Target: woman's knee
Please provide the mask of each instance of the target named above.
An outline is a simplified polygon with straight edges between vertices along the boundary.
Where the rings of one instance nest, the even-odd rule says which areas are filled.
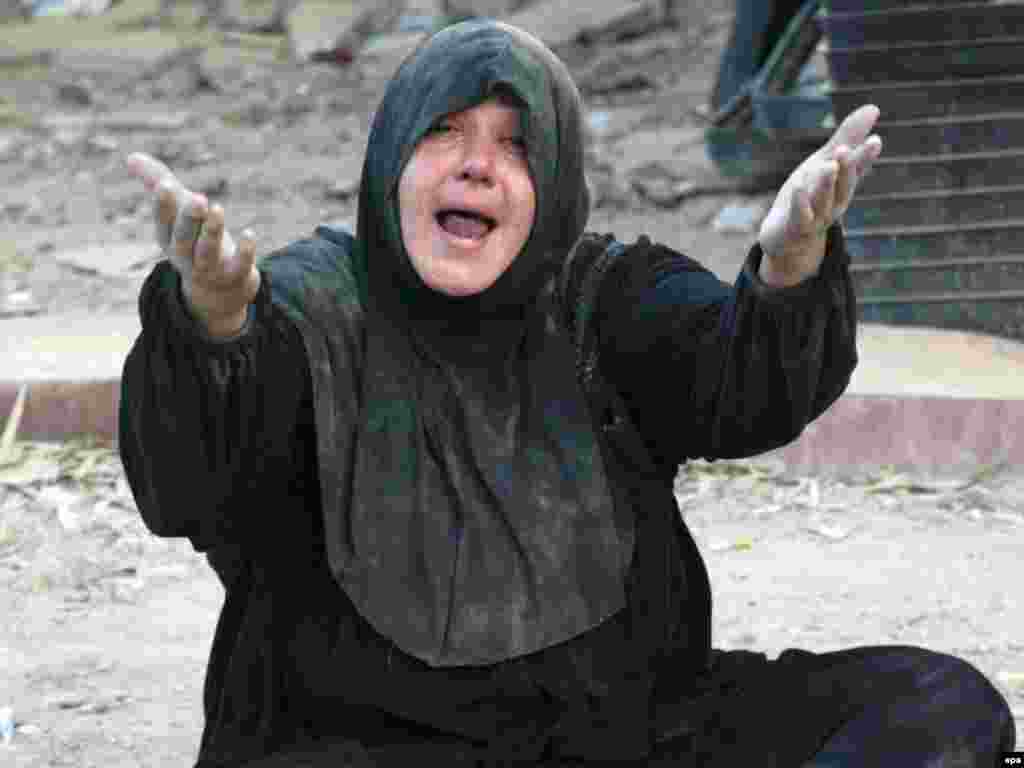
[[[991,681],[972,663],[958,656],[922,648],[909,649],[915,656],[914,665],[917,671],[918,695],[921,707],[935,718],[938,725],[955,730],[959,727],[969,730],[969,735],[983,741],[993,740],[999,750],[1013,750],[1015,742],[1014,718],[1007,701]]]

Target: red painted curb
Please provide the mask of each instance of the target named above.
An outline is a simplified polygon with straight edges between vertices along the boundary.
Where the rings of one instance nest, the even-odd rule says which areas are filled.
[[[793,443],[770,454],[795,471],[814,473],[857,471],[889,466],[941,474],[962,472],[988,464],[1005,464],[1024,469],[1024,400],[944,398],[940,397],[844,395]],[[18,432],[19,439],[55,441],[85,434],[116,443],[120,380],[79,382],[29,382],[26,404]],[[0,381],[0,430],[11,412],[20,384]]]
[[[808,472],[829,472],[868,469],[889,466],[941,474],[958,473],[989,464],[1004,464],[1024,469],[1024,400],[951,398],[918,396],[896,397],[868,395],[848,395],[840,398],[828,411],[807,427],[799,439],[774,453],[790,468]]]
[[[117,441],[117,418],[121,381],[115,379],[79,382],[41,381],[27,383],[27,394],[24,409],[17,433],[19,440],[58,441],[80,436],[87,436],[109,441]],[[21,382],[0,382],[0,431],[5,425],[14,405]]]

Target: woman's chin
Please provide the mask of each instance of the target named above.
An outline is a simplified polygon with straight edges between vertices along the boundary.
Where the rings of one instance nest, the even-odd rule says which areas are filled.
[[[494,280],[486,281],[476,278],[458,275],[426,275],[420,274],[421,278],[427,286],[436,292],[455,298],[468,297],[482,292],[494,282]]]

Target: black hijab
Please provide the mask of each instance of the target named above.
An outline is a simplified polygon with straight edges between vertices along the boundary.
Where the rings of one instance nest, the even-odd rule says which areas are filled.
[[[534,652],[584,633],[624,607],[634,536],[633,521],[613,500],[588,406],[576,374],[574,348],[559,319],[554,287],[558,273],[585,226],[590,204],[583,168],[580,97],[564,65],[534,37],[501,23],[470,21],[441,30],[405,61],[392,80],[373,121],[362,177],[356,238],[336,238],[350,254],[348,261],[297,275],[302,297],[287,299],[299,321],[311,360],[328,557],[333,574],[364,618],[405,652],[433,666],[484,665]],[[499,93],[519,106],[537,207],[533,230],[522,251],[491,287],[474,296],[454,298],[426,287],[414,269],[402,243],[397,195],[398,181],[420,138],[445,115],[472,107]]]

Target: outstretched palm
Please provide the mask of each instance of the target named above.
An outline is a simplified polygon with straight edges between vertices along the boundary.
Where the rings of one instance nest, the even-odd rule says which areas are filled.
[[[825,145],[805,159],[788,178],[781,188],[760,229],[759,241],[774,270],[781,275],[806,276],[816,271],[824,254],[825,235],[829,226],[841,217],[849,206],[858,183],[882,152],[882,141],[877,135],[871,134],[880,114],[875,105],[864,105],[847,116]]]

